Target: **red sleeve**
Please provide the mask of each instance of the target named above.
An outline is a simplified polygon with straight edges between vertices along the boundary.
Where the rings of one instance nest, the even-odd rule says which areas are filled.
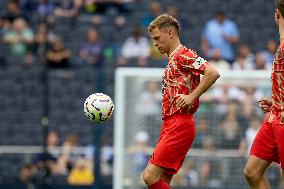
[[[183,68],[193,73],[194,75],[199,76],[199,75],[204,73],[204,70],[208,64],[208,62],[201,57],[195,52],[191,50],[187,50],[187,51],[182,52],[179,56],[180,63]]]
[[[282,42],[281,43],[276,53],[276,55],[274,63],[274,70],[277,72],[284,72],[284,41]]]

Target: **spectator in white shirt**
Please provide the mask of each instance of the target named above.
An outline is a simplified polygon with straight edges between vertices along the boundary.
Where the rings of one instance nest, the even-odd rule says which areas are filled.
[[[134,59],[134,61],[137,61],[138,65],[141,66],[146,66],[147,62],[147,58],[149,57],[150,53],[150,45],[149,41],[146,37],[142,36],[142,33],[140,29],[139,28],[135,28],[133,31],[131,36],[127,38],[122,47],[121,53],[122,57],[120,57],[126,60],[123,62],[118,63],[121,64],[126,64],[128,63],[130,59]]]

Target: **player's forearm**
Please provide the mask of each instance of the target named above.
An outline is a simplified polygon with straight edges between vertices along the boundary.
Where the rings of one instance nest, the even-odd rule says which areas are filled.
[[[284,112],[284,96],[283,83],[282,83],[280,78],[283,77],[284,77],[284,72],[280,71],[282,72],[278,71],[276,75],[277,75],[278,81],[277,80],[278,84],[278,88],[280,93],[279,98],[279,102],[277,103],[279,106],[281,112]]]
[[[209,65],[208,65],[204,72],[204,76],[197,88],[190,94],[193,95],[194,99],[198,98],[210,88],[216,81],[220,76],[220,75],[216,69]]]

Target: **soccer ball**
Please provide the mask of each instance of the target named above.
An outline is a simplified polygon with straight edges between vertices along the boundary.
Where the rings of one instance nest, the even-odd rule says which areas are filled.
[[[105,122],[112,114],[114,109],[114,105],[112,100],[109,96],[102,93],[94,93],[96,94],[92,94],[85,100],[84,107],[84,112],[88,119],[95,122],[100,123]]]

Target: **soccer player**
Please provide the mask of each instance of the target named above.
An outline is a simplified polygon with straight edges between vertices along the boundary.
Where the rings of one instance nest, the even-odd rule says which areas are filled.
[[[195,128],[193,115],[197,110],[199,106],[199,97],[212,86],[219,77],[219,73],[205,60],[194,51],[182,45],[179,38],[179,23],[175,18],[167,14],[162,14],[153,20],[150,24],[148,28],[155,47],[157,47],[161,54],[167,54],[169,62],[164,71],[162,81],[162,113],[163,123],[159,139],[156,147],[143,174],[143,179],[149,189],[169,189],[171,180],[173,176],[181,167],[188,151],[191,146],[195,136]],[[205,75],[200,82],[200,74]]]
[[[264,175],[266,168],[274,161],[281,164],[282,172],[282,176],[284,176],[284,100],[284,32],[284,0],[276,0],[275,19],[276,25],[278,26],[280,37],[280,44],[276,53],[274,59],[271,77],[272,83],[272,99],[263,98],[259,101],[259,105],[264,113],[268,113],[263,123],[256,136],[250,151],[250,155],[244,170],[244,174],[249,184],[252,189],[270,189],[269,184],[267,179]]]

